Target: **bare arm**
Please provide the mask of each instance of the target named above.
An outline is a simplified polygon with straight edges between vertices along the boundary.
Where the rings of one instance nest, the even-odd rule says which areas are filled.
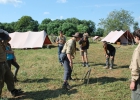
[[[108,55],[107,50],[107,45],[106,44],[103,46],[105,55]]]
[[[72,57],[68,52],[67,57],[70,63],[71,69],[73,68],[73,64]]]

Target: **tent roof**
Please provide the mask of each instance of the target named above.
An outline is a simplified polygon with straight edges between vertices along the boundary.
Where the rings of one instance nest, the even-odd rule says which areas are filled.
[[[11,33],[9,34],[11,38],[11,39],[10,43],[12,48],[42,48],[42,47],[44,43],[45,39],[49,39],[45,31],[35,32],[29,31],[27,32],[17,32]],[[51,44],[51,42],[47,43],[50,44]]]
[[[99,38],[101,36],[94,36],[93,39],[95,40]]]
[[[132,42],[133,41],[133,37],[131,33],[128,31],[123,32],[122,30],[120,31],[112,31],[103,39],[100,41],[106,41],[112,43],[118,42],[117,41],[118,39],[122,39],[122,41],[126,43],[126,42],[131,41]]]

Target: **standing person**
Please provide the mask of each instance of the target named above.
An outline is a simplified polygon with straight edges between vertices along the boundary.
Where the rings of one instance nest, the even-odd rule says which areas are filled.
[[[60,59],[60,54],[66,41],[66,37],[64,36],[62,30],[61,32],[60,30],[59,35],[56,40],[56,42],[58,45],[58,59],[61,65],[62,65],[62,61]]]
[[[80,50],[80,54],[82,58],[83,67],[86,67],[84,66],[89,67],[88,63],[87,50],[88,48],[89,50],[89,42],[88,37],[89,37],[88,33],[84,33],[83,35],[83,39],[82,37],[80,41],[79,40]]]
[[[106,60],[106,67],[104,68],[109,68],[110,67],[110,69],[113,69],[114,59],[116,51],[115,47],[110,44],[109,44],[105,41],[103,41],[103,46],[105,54]],[[110,59],[110,63],[109,62]],[[110,66],[108,65],[110,64]]]
[[[14,51],[12,51],[11,46],[9,42],[11,39],[11,37],[8,38],[10,39],[3,41],[5,42],[6,50],[7,55],[6,53],[7,59],[7,61],[10,69],[11,69],[11,65],[12,65],[16,68],[14,74],[14,81],[17,82],[18,81],[17,78],[17,74],[20,67],[16,61],[16,58],[14,54]]]
[[[20,90],[22,89],[15,89],[14,80],[13,75],[7,63],[6,56],[6,48],[4,44],[3,40],[7,40],[9,37],[6,31],[5,31],[1,29],[0,30],[0,99],[1,97],[2,89],[4,86],[4,82],[5,82],[9,91],[11,92],[12,96],[18,96],[22,94],[20,93],[24,92]]]
[[[133,53],[131,62],[129,67],[131,71],[131,84],[130,82],[131,96],[132,100],[140,100],[140,29],[136,30],[133,32],[134,39],[135,41],[138,45],[135,49]]]
[[[79,41],[80,40],[80,36],[78,32],[77,33],[76,32],[74,36],[73,34],[73,37],[66,42],[60,55],[60,57],[63,61],[64,71],[64,82],[62,86],[62,88],[66,89],[70,89],[70,86],[68,82],[68,79],[71,79],[71,75],[73,67],[73,60],[71,59],[74,59],[74,54],[76,51],[76,41]]]

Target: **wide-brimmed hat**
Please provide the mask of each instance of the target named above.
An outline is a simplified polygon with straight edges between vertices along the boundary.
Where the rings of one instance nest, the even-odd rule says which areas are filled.
[[[8,32],[2,29],[0,29],[0,40],[8,40],[9,37]]]
[[[80,37],[80,33],[78,32],[77,32],[73,35],[71,36],[78,38]]]
[[[89,37],[89,34],[88,33],[84,33],[83,36]]]

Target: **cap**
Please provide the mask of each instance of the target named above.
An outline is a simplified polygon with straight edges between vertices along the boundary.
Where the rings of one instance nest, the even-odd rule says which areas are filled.
[[[72,36],[77,38],[80,37],[80,33],[78,32],[77,32],[73,35]]]
[[[89,37],[89,34],[88,33],[84,33],[83,36]]]

